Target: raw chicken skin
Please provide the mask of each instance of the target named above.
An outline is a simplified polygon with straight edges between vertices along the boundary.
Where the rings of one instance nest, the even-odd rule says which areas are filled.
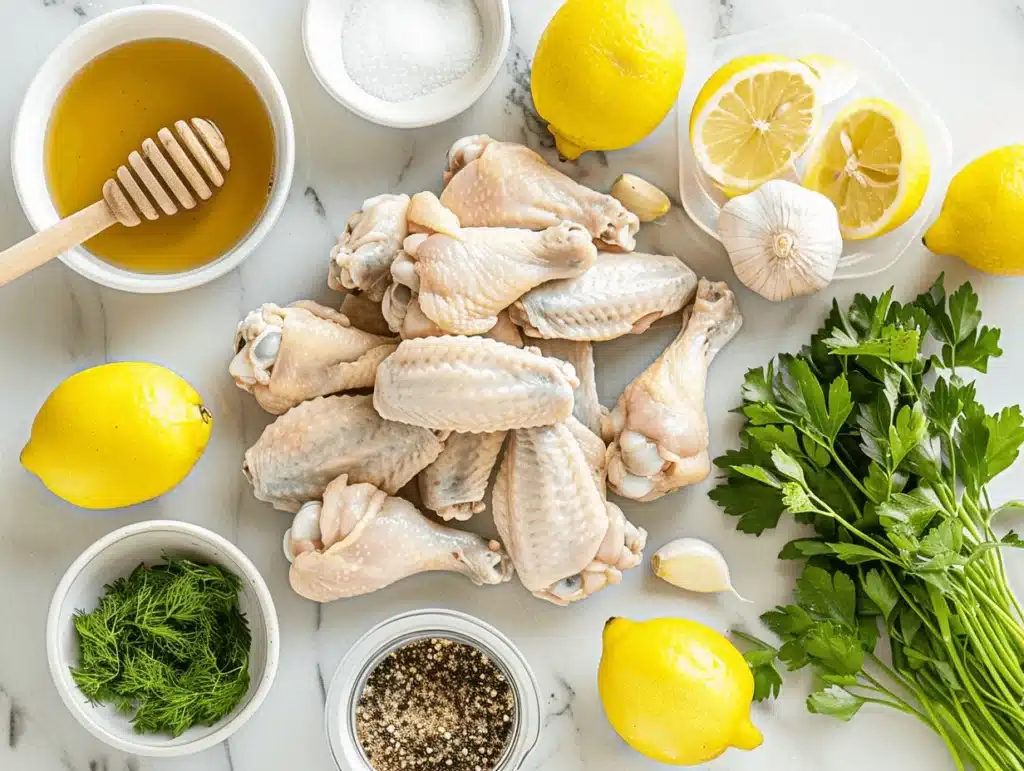
[[[414,505],[403,499],[392,497],[370,483],[349,484],[344,475],[328,484],[321,503],[308,504],[297,517],[319,516],[319,538],[294,539],[295,526],[285,540],[293,560],[289,575],[291,585],[299,595],[319,603],[370,593],[410,576],[429,571],[450,571],[460,573],[478,585],[494,585],[510,580],[513,571],[511,562],[498,543],[430,521]]]
[[[600,341],[643,332],[655,321],[678,310],[693,299],[697,283],[697,276],[677,257],[635,253],[624,254],[601,253],[591,268],[578,277],[548,282],[530,291],[513,304],[510,310],[511,318],[531,337]]]
[[[469,335],[484,333],[496,324],[498,314],[531,289],[546,281],[580,275],[595,262],[597,253],[588,233],[578,225],[565,222],[537,232],[516,228],[463,228],[458,238],[441,233],[413,235],[406,240],[404,250],[413,262],[416,281],[402,281],[418,292],[420,307],[425,315],[443,329],[451,333]]]
[[[446,336],[406,340],[378,368],[373,404],[381,416],[391,420],[423,427],[467,433],[481,433],[552,424],[567,419],[573,410],[573,390],[579,382],[569,364],[542,356],[534,349],[521,349],[486,338]]]
[[[344,296],[340,309],[342,314],[346,316],[354,327],[369,333],[380,336],[388,337],[393,336],[388,323],[382,312],[381,304],[370,300],[364,295],[348,293]]]
[[[349,319],[339,312],[310,301],[303,301],[285,308],[269,303],[250,313],[239,325],[235,343],[237,352],[228,370],[239,387],[254,394],[257,401],[266,411],[278,415],[311,398],[352,389],[372,387],[379,363],[397,348],[398,341],[393,338],[373,335],[351,327]]]
[[[266,428],[257,443],[245,453],[243,471],[253,486],[255,496],[281,510],[295,512],[303,503],[319,499],[330,482],[345,473],[354,482],[368,482],[393,495],[439,456],[447,434],[385,420],[374,410],[371,395],[319,397],[291,409]]]
[[[328,285],[335,290],[361,290],[371,301],[380,302],[387,287],[391,283],[390,266],[408,233],[406,214],[411,200],[407,195],[382,194],[364,201],[361,210],[350,217],[345,231],[332,251],[328,276]]]
[[[464,521],[485,510],[486,506],[484,502],[491,473],[499,457],[506,433],[501,431],[488,433],[454,433],[447,439],[444,449],[438,459],[419,474],[418,479],[419,490],[425,507],[433,511],[442,519]]]
[[[607,586],[621,581],[623,571],[640,564],[647,533],[628,524],[618,508],[605,500],[585,454],[568,425],[561,423],[553,426],[513,431],[497,477],[492,500],[495,524],[524,586],[539,598],[561,605],[584,599]]]
[[[725,283],[700,279],[696,299],[678,336],[652,365],[628,385],[608,418],[606,427],[616,440],[609,449],[608,479],[613,490],[624,497],[642,501],[654,500],[687,485],[702,481],[710,472],[708,423],[704,405],[707,370],[714,356],[740,330],[742,319],[733,294]]]
[[[602,409],[598,396],[592,344],[588,342],[554,339],[529,339],[530,343],[538,348],[543,355],[565,361],[572,365],[580,383],[574,391],[574,400],[573,415],[594,434],[600,436],[601,432]]]
[[[613,197],[591,190],[551,167],[539,154],[520,144],[500,142],[485,135],[476,135],[457,140],[448,153],[448,169],[445,174],[445,188],[440,198],[441,202],[456,215],[463,227],[513,227],[539,230],[568,220],[586,228],[592,238],[610,250],[631,251],[635,245],[635,236],[639,228],[639,219]]]

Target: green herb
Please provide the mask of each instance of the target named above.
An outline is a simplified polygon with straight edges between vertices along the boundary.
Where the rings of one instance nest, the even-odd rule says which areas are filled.
[[[816,535],[789,543],[779,557],[808,560],[797,583],[794,602],[764,614],[761,619],[783,642],[777,649],[746,635],[738,635],[756,647],[745,655],[754,675],[757,699],[776,695],[781,683],[775,661],[792,670],[812,667],[819,684],[806,703],[810,711],[849,721],[865,703],[884,705],[919,719],[940,734],[960,770],[969,765],[981,771],[1024,771],[1024,613],[1008,585],[1001,550],[1024,547],[1024,540],[1012,531],[1000,540],[993,531],[992,518],[1024,505],[1016,502],[994,509],[985,486],[1015,461],[1024,439],[1024,418],[1018,406],[987,414],[964,370],[987,371],[989,359],[1000,355],[999,330],[982,326],[977,296],[967,283],[947,297],[941,275],[929,291],[906,306],[893,301],[891,289],[875,299],[858,294],[846,313],[834,302],[824,325],[798,355],[781,355],[765,368],[748,371],[743,388],[741,447],[715,460],[726,476],[711,494],[744,532],[758,534],[776,526],[784,513],[813,528]]]
[[[74,624],[80,643],[79,666],[71,669],[72,678],[89,701],[111,703],[124,713],[134,712],[133,722],[136,733],[168,733],[176,737],[194,725],[212,725],[234,709],[249,689],[248,662],[251,638],[247,622],[239,607],[240,579],[218,566],[165,557],[165,563],[150,567],[140,565],[131,574],[108,585],[97,609],[90,613],[75,613]]]

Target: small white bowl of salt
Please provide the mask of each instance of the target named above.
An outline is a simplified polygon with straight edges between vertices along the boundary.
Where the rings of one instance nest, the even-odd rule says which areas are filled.
[[[303,20],[303,38],[307,58],[320,83],[333,97],[355,113],[377,124],[399,128],[416,128],[440,123],[464,111],[480,98],[492,82],[505,59],[510,43],[511,21],[508,0],[308,0]]]

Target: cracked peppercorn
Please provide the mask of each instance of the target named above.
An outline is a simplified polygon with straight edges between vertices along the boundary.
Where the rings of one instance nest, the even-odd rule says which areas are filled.
[[[512,733],[516,705],[512,688],[502,670],[482,651],[470,645],[447,638],[431,637],[412,641],[389,653],[372,671],[361,693],[356,709],[356,732],[358,740],[374,771],[492,771],[500,760]]]

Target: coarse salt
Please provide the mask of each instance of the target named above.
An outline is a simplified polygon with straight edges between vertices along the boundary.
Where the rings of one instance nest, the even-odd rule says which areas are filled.
[[[342,57],[346,70],[354,83],[371,95],[388,102],[405,102],[426,95],[455,81],[467,74],[480,59],[483,46],[483,22],[474,0],[353,0],[346,13],[342,34]]]

